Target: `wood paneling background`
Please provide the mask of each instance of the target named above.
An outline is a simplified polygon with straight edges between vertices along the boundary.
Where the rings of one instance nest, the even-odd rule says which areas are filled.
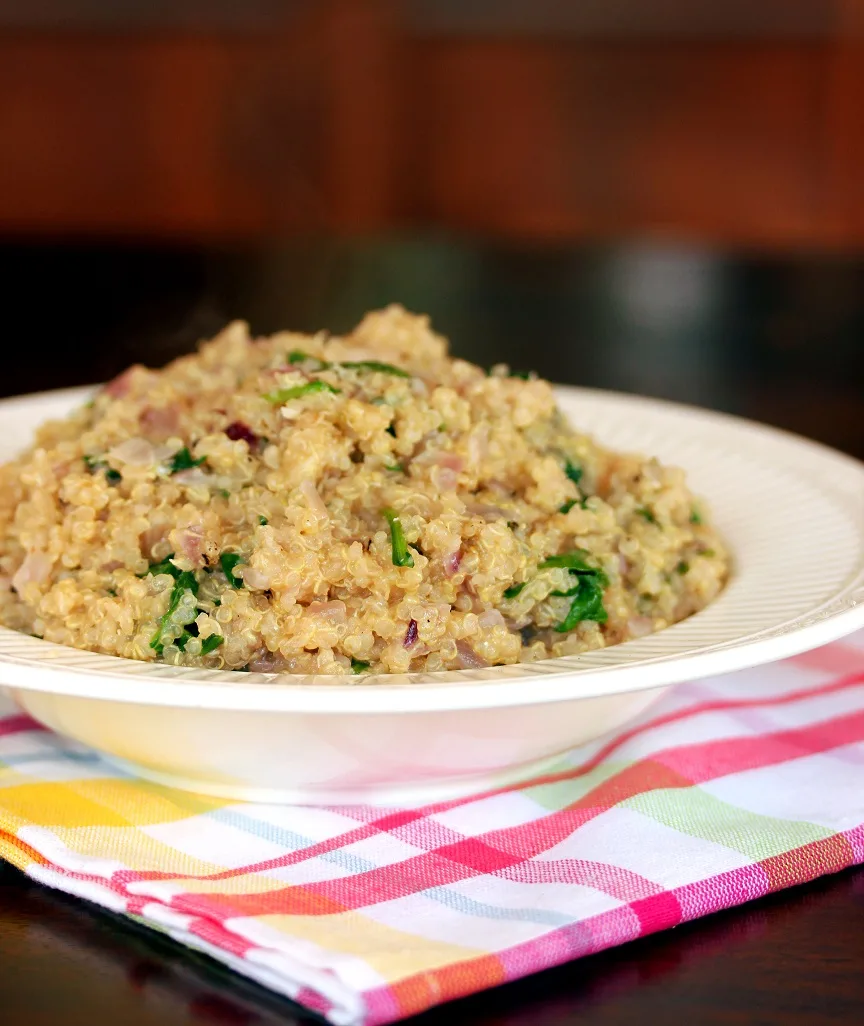
[[[802,242],[829,233],[823,202],[825,90],[829,59],[824,46],[753,44],[742,47],[710,43],[523,45],[506,42],[444,43],[423,46],[428,90],[422,104],[434,121],[425,158],[430,171],[426,204],[433,218],[487,232],[542,237],[603,236],[645,232],[704,237],[725,242],[769,238],[782,244]]]
[[[377,5],[341,2],[305,8],[290,20],[245,33],[138,32],[0,32],[0,231],[23,233],[117,234],[130,237],[261,238],[299,231],[375,231],[392,220],[394,151],[392,108],[396,90],[388,54],[394,38]]]
[[[359,233],[435,227],[540,242],[655,235],[766,248],[859,247],[864,241],[864,53],[860,0],[818,4],[795,0],[792,32],[774,3],[774,18],[744,19],[737,34],[729,17],[749,6],[731,5],[724,31],[682,34],[672,6],[664,5],[670,31],[653,22],[639,35],[598,29],[599,5],[586,27],[549,20],[495,25],[489,5],[474,4],[470,31],[441,4],[434,19],[422,20],[424,5],[384,0],[329,0],[314,4],[259,4],[249,24],[208,23],[203,5],[193,20],[129,23],[100,26],[92,0],[84,24],[54,26],[43,10],[38,23],[0,17],[0,233],[192,239],[276,239],[290,233]],[[625,25],[627,0],[609,8]]]

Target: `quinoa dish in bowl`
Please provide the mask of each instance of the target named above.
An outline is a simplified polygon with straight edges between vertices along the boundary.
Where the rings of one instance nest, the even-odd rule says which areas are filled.
[[[729,553],[679,471],[648,457],[610,452],[570,425],[558,408],[551,384],[500,365],[488,371],[448,355],[446,342],[421,318],[395,306],[369,315],[345,337],[284,333],[253,339],[244,323],[234,323],[196,352],[155,371],[134,365],[67,418],[44,425],[27,452],[0,468],[0,624],[59,644],[125,658],[193,667],[282,674],[355,676],[478,668],[576,655],[654,633],[701,610],[721,592],[729,574]]]

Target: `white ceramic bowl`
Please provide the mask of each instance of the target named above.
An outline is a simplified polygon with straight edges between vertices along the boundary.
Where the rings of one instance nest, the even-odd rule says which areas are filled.
[[[23,709],[51,728],[91,746],[131,772],[161,783],[236,799],[305,803],[409,803],[433,801],[501,786],[534,773],[560,753],[618,727],[645,708],[670,684],[781,658],[833,640],[864,625],[864,465],[797,437],[733,418],[652,400],[562,387],[559,402],[574,424],[614,447],[648,452],[687,469],[693,489],[706,498],[735,555],[735,575],[723,595],[705,611],[660,633],[599,652],[527,665],[401,677],[293,678],[192,670],[135,662],[71,650],[0,628],[0,679]],[[38,422],[63,414],[88,396],[80,389],[0,402],[0,459],[25,446]]]

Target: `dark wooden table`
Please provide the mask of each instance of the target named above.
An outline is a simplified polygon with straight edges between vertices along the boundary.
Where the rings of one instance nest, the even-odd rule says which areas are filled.
[[[410,1021],[413,1026],[564,1026],[638,1026],[673,1023],[700,1026],[813,1026],[864,1022],[864,869],[848,871],[628,945],[438,1009]],[[175,1026],[194,1023],[269,1025],[306,1022],[308,1018],[292,1004],[148,931],[39,886],[0,863],[0,1022],[5,1026]]]

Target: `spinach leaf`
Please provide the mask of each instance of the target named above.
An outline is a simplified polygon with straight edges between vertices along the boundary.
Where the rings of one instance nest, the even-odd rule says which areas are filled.
[[[585,557],[589,554],[583,550],[577,550],[573,552],[549,557],[539,564],[539,569],[561,568],[570,570],[576,572],[593,573],[597,572],[597,568],[591,566],[585,561]]]
[[[177,580],[182,572],[182,571],[171,562],[174,556],[173,552],[167,556],[159,563],[151,564],[143,574],[136,575],[141,579],[149,575],[169,574]]]
[[[363,370],[374,372],[385,373],[404,378],[410,378],[413,376],[403,369],[390,364],[374,360],[368,360],[364,361],[355,361],[343,362],[341,366],[348,369]]]
[[[220,555],[220,565],[222,570],[232,587],[238,590],[244,587],[244,581],[234,576],[234,570],[238,564],[242,563],[242,557],[238,554],[225,552]]]
[[[106,482],[111,485],[116,485],[122,480],[122,476],[120,472],[110,467],[105,461],[91,455],[84,455],[82,459],[85,465],[91,474],[104,469]]]
[[[324,370],[329,368],[331,364],[313,356],[299,349],[294,349],[288,355],[288,362],[293,365],[299,363],[307,362],[316,364],[315,370]]]
[[[387,520],[390,526],[392,561],[394,565],[401,566],[414,567],[413,557],[408,549],[401,523],[395,511],[389,508],[382,509],[382,514]]]
[[[579,622],[591,620],[601,623],[606,623],[608,617],[603,604],[603,591],[602,584],[596,576],[590,575],[580,575],[571,606],[565,619],[553,629],[559,633],[566,633],[572,630]]]
[[[165,614],[160,618],[157,630],[150,642],[150,647],[161,656],[164,646],[161,641],[162,633],[170,618],[177,609],[184,594],[187,590],[197,596],[198,590],[198,583],[193,572],[185,571],[177,573],[170,597],[168,607]]]
[[[201,655],[209,655],[217,648],[224,643],[224,636],[217,634],[211,634],[202,641]]]
[[[281,405],[291,400],[315,393],[326,392],[333,394],[340,394],[341,390],[323,381],[317,379],[297,386],[277,390],[264,394],[263,398],[275,405]]]
[[[183,447],[172,456],[169,466],[170,474],[173,474],[200,466],[205,462],[206,457],[202,457],[198,459],[193,458],[188,447]]]
[[[554,590],[551,595],[558,597],[573,597],[569,612],[562,623],[553,629],[560,633],[565,633],[573,629],[576,624],[584,620],[594,620],[601,623],[607,621],[607,614],[603,605],[603,588],[609,584],[607,575],[601,568],[589,566],[584,557],[589,554],[583,550],[578,550],[572,553],[549,557],[540,564],[539,569],[560,568],[567,569],[577,579],[568,590]]]
[[[565,463],[565,473],[569,480],[578,485],[582,478],[584,472],[582,467],[575,465],[568,460]]]

